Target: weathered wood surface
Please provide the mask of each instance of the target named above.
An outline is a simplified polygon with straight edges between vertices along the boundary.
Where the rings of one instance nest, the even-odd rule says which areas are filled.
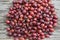
[[[12,4],[12,0],[0,0],[0,40],[12,40],[14,39],[7,36],[6,27],[8,27],[5,23],[5,21],[6,17],[5,19],[7,12],[8,14],[8,9],[11,5]],[[60,40],[60,0],[52,0],[52,2],[54,5],[57,13],[58,19],[58,25],[55,29],[55,33],[54,31],[53,35],[50,36],[50,38],[46,38],[45,40]]]

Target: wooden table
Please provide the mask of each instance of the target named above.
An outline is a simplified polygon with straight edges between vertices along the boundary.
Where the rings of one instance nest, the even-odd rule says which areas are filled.
[[[8,9],[12,4],[12,0],[0,0],[0,40],[12,40],[14,39],[7,36],[6,27],[8,27],[5,22],[5,21],[6,17],[5,19],[7,13],[8,13],[9,10]],[[50,38],[43,39],[46,40],[60,40],[60,0],[52,0],[52,2],[54,5],[57,13],[58,19],[58,25],[55,29],[55,33],[54,31],[53,35],[50,36]]]

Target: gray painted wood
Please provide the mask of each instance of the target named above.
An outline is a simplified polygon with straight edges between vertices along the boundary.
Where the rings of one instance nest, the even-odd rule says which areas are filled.
[[[12,40],[14,39],[7,36],[6,27],[8,27],[5,22],[6,18],[6,14],[7,14],[9,10],[8,9],[11,5],[12,4],[12,0],[0,0],[0,40]],[[54,4],[58,18],[58,26],[55,28],[55,32],[52,33],[54,34],[49,37],[51,38],[47,38],[43,40],[60,40],[60,0],[52,0],[53,5]]]

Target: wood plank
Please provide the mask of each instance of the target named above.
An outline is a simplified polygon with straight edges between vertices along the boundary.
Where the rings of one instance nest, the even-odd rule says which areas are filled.
[[[2,17],[5,17],[7,15],[9,10],[3,10],[3,11],[2,10],[0,11],[0,16],[2,18]],[[1,20],[2,20],[2,19]]]
[[[7,5],[0,4],[0,10],[5,10],[11,6],[7,4]]]
[[[0,0],[0,2],[10,2],[10,3],[14,0]]]
[[[0,0],[0,10],[5,10],[9,8],[12,3],[12,0]]]
[[[1,40],[12,40],[14,39],[10,39],[4,38],[5,39],[0,39]]]
[[[0,22],[5,22],[6,18],[2,17],[0,17]]]

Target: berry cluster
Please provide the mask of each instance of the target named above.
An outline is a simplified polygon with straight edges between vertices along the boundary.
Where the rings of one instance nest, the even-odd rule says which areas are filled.
[[[13,1],[13,6],[9,9],[9,13],[7,14],[7,18],[6,23],[10,26],[7,28],[8,34],[9,36],[13,36],[14,38],[17,37],[23,37],[24,39],[35,40],[40,40],[45,38],[46,36],[46,38],[50,36],[52,33],[53,31],[54,33],[54,27],[56,27],[57,23],[57,16],[55,12],[55,10],[53,4],[51,4],[49,0],[27,0],[29,1],[25,0],[22,0],[18,1]],[[22,40],[22,39],[21,38],[21,40]]]

